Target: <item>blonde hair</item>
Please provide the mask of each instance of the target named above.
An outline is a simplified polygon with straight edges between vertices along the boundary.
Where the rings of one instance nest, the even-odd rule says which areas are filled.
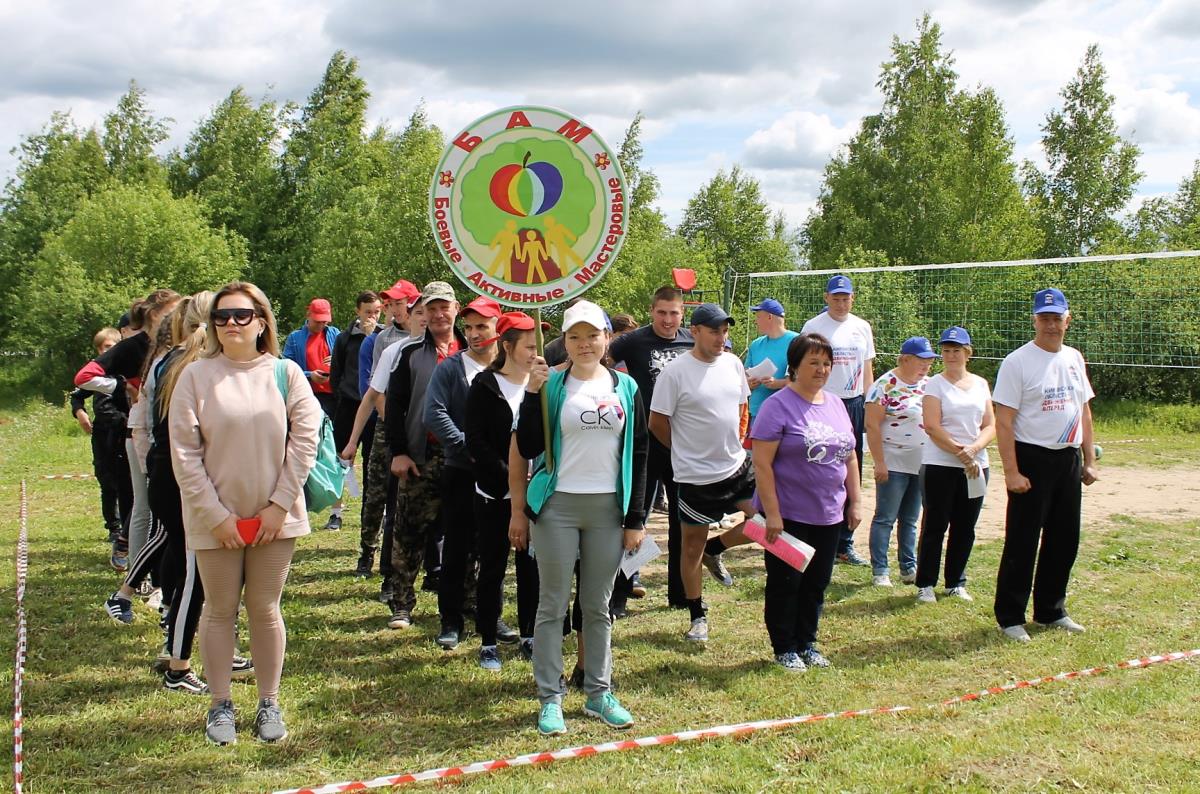
[[[222,298],[234,294],[241,294],[250,299],[258,315],[263,321],[264,327],[257,339],[257,350],[261,353],[268,353],[276,357],[281,356],[277,335],[276,321],[269,301],[263,292],[254,284],[247,282],[232,282],[219,290],[214,297],[207,317],[206,342],[202,355],[208,358],[215,357],[223,351],[212,318],[212,313],[219,305]]]
[[[93,347],[99,352],[101,346],[105,343],[110,341],[115,343],[121,340],[120,333],[116,328],[108,327],[103,327],[93,336]]]
[[[184,368],[199,358],[205,347],[208,319],[215,301],[213,292],[205,290],[183,300],[177,308],[171,322],[172,340],[176,348],[181,348],[180,353],[169,361],[160,381],[156,398],[157,413],[161,420],[167,416],[171,398],[180,374]]]

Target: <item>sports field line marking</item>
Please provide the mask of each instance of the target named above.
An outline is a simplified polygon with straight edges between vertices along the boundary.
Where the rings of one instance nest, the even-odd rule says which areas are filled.
[[[16,641],[13,687],[14,706],[13,715],[13,782],[15,794],[21,794],[23,787],[23,705],[22,701],[24,670],[27,652],[27,630],[24,604],[28,566],[27,518],[28,514],[26,481],[22,479],[20,483],[19,528],[16,550]]]
[[[850,718],[916,711],[914,707],[898,705],[852,711],[844,711],[718,726],[709,728],[528,754],[516,757],[386,776],[364,781],[351,781],[279,791],[275,794],[337,794],[341,792],[400,786],[413,783],[462,777],[467,775],[488,773],[507,768],[537,765],[613,752],[732,736],[743,736],[762,731],[788,728],[803,724]],[[1111,671],[1144,668],[1153,665],[1200,657],[1200,649],[1141,657],[1109,665],[1025,680],[966,694],[939,702],[927,704],[920,708],[935,709],[972,702],[991,696],[1056,682],[1070,681]]]

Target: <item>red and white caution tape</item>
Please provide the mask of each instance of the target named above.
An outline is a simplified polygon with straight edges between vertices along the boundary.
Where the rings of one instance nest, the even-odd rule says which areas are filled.
[[[23,716],[22,695],[24,671],[27,648],[27,632],[24,602],[28,562],[27,518],[28,515],[26,483],[23,479],[20,484],[19,529],[16,552],[16,619],[17,629],[14,672],[13,753],[13,768],[14,790],[15,794],[21,794],[23,787]]]
[[[81,480],[92,479],[95,475],[84,473],[78,474],[61,474],[43,475],[42,480]]]
[[[472,763],[464,766],[446,767],[419,772],[385,776],[365,781],[352,781],[286,790],[275,794],[337,794],[341,792],[400,786],[412,783],[440,780],[516,767],[537,765],[619,751],[731,736],[742,736],[767,730],[773,730],[829,720],[906,712],[915,710],[908,706],[888,707],[810,715],[721,726],[705,729],[570,748],[549,752],[533,753],[512,758]],[[975,701],[987,696],[1020,690],[1048,683],[1073,680],[1114,670],[1136,669],[1164,663],[1200,657],[1200,649],[1138,658],[1110,665],[1012,683],[930,704],[926,708],[934,709]]]
[[[533,753],[512,758],[479,762],[463,766],[449,767],[377,778],[373,780],[337,783],[316,787],[294,789],[277,794],[331,794],[375,788],[392,787],[413,783],[454,778],[515,767],[539,765],[555,761],[586,757],[612,752],[731,736],[741,736],[766,730],[782,729],[800,724],[899,712],[909,710],[904,706],[807,715],[780,719],[734,724],[677,733],[568,748],[550,752]]]

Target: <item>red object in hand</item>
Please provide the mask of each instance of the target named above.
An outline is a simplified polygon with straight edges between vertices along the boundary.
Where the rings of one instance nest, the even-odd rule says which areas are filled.
[[[247,519],[239,519],[236,523],[236,527],[239,534],[245,544],[250,546],[255,540],[261,525],[261,520],[258,518],[249,518]]]

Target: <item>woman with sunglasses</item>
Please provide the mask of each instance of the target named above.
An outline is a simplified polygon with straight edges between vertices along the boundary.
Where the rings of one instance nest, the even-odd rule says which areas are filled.
[[[600,306],[583,300],[565,311],[563,323],[565,346],[570,364],[565,370],[551,372],[543,358],[536,359],[527,382],[509,459],[509,487],[513,504],[508,537],[517,550],[534,545],[540,592],[534,633],[533,664],[541,709],[537,727],[542,736],[566,733],[561,704],[564,693],[561,624],[569,603],[575,563],[579,562],[579,598],[585,642],[585,713],[615,728],[628,728],[635,720],[611,692],[611,625],[609,601],[624,550],[636,550],[645,535],[643,502],[648,441],[645,411],[634,380],[603,365],[606,348],[606,317]],[[549,438],[543,431],[541,389],[547,389]],[[536,459],[532,477],[527,483],[525,460]]]
[[[235,282],[221,289],[214,298],[203,357],[180,372],[168,408],[173,467],[180,489],[188,548],[194,551],[206,598],[202,614],[201,651],[212,699],[206,725],[207,740],[219,745],[236,743],[235,716],[229,688],[239,601],[245,602],[260,699],[253,729],[259,741],[274,742],[288,735],[277,699],[287,638],[279,604],[297,538],[311,532],[302,489],[315,459],[322,411],[301,369],[292,362],[280,362],[275,319],[266,296],[253,284]],[[287,400],[276,381],[276,366],[286,372]]]

